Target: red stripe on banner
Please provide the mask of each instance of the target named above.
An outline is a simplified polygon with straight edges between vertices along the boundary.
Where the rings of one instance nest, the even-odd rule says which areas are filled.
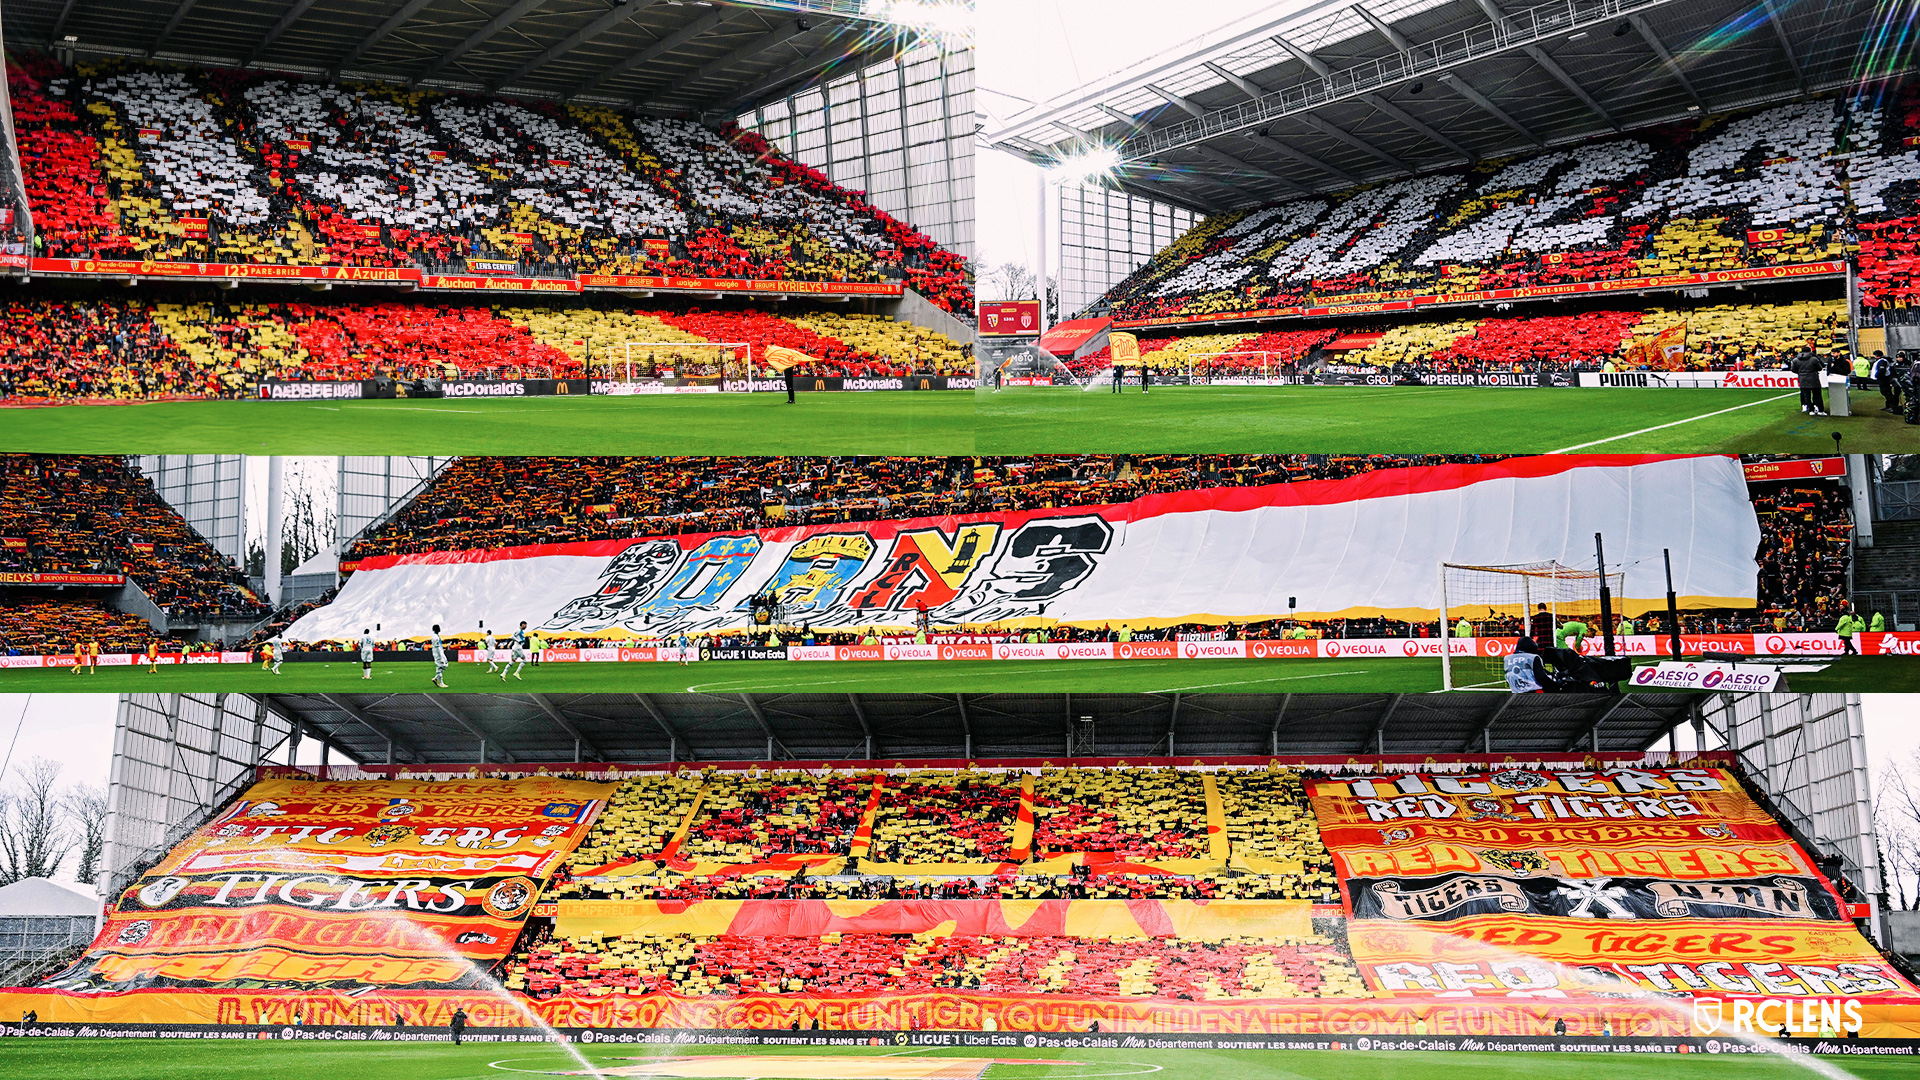
[[[934,528],[950,533],[963,524],[998,521],[1013,529],[1039,517],[1056,517],[1070,513],[1096,514],[1111,521],[1137,522],[1160,515],[1206,511],[1236,512],[1269,507],[1327,505],[1455,490],[1484,482],[1507,479],[1536,479],[1588,468],[1619,468],[1717,455],[1546,455],[1493,462],[1383,469],[1353,477],[1239,488],[1216,488],[1148,495],[1127,503],[1039,509],[995,514],[949,516],[858,523],[859,530],[877,540],[891,540],[900,533]],[[404,565],[453,565],[548,557],[611,557],[633,545],[639,537],[608,540],[375,556],[358,561],[358,570],[384,569]],[[686,551],[710,538],[754,533],[768,543],[797,542],[811,536],[850,531],[845,524],[674,534]]]

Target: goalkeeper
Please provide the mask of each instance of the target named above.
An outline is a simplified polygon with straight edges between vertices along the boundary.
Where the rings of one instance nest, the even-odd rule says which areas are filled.
[[[1556,634],[1556,644],[1560,649],[1572,652],[1576,658],[1580,653],[1583,643],[1591,635],[1591,628],[1582,621],[1575,619],[1561,624]]]

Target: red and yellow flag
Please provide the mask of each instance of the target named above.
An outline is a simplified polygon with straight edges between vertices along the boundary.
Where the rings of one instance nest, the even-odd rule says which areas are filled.
[[[818,359],[801,351],[779,346],[766,346],[764,354],[767,365],[775,370],[783,372],[794,366],[819,363]]]
[[[1687,331],[1686,325],[1683,323],[1664,330],[1653,339],[1650,359],[1665,366],[1668,370],[1676,370],[1684,366]]]
[[[1112,332],[1109,336],[1111,358],[1116,366],[1123,366],[1129,364],[1138,364],[1140,357],[1138,339],[1134,334],[1122,332]]]

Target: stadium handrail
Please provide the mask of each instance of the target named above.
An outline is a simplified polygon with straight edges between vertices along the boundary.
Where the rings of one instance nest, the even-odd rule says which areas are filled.
[[[102,876],[101,893],[110,901],[196,831],[203,827],[255,782],[259,767],[252,771],[243,771],[216,792],[211,793],[196,815],[173,823],[164,831],[160,840],[124,860],[117,866],[109,867]]]

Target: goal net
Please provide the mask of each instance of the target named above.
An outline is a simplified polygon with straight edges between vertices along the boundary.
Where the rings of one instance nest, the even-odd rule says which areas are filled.
[[[1294,358],[1290,354],[1265,351],[1241,352],[1196,353],[1190,355],[1185,373],[1192,382],[1265,382],[1284,373],[1281,366]]]
[[[1504,659],[1511,649],[1493,646],[1489,639],[1534,635],[1542,648],[1553,647],[1561,626],[1571,621],[1585,623],[1591,637],[1600,637],[1602,575],[1598,571],[1551,562],[1487,566],[1441,563],[1441,631],[1444,686],[1447,690],[1506,689]],[[1619,597],[1624,573],[1612,570],[1603,581],[1612,596]],[[1473,637],[1476,646],[1470,653],[1456,654],[1453,638]]]
[[[751,350],[748,343],[688,342],[626,342],[608,346],[603,353],[597,349],[591,367],[591,378],[620,382],[636,382],[675,378],[748,377],[751,373]]]

